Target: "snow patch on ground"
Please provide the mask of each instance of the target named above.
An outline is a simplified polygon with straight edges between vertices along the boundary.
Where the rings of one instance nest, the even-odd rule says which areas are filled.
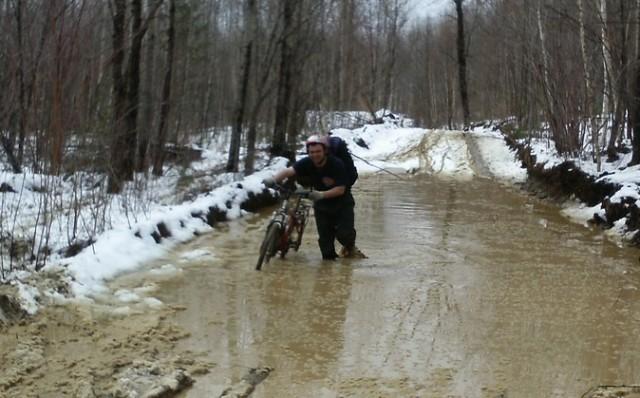
[[[248,198],[250,193],[259,194],[264,188],[261,179],[272,174],[274,170],[284,167],[286,160],[281,159],[269,167],[238,182],[228,184],[198,197],[191,202],[170,206],[159,206],[145,216],[143,220],[130,226],[121,226],[108,231],[99,236],[96,242],[74,257],[60,261],[66,266],[72,278],[71,286],[75,294],[89,296],[104,292],[106,288],[104,282],[126,272],[131,271],[152,260],[163,256],[176,244],[186,242],[196,235],[212,229],[202,218],[191,216],[196,213],[206,213],[211,206],[227,210],[227,218],[232,219],[241,217],[243,213],[239,205]],[[158,244],[151,235],[160,223],[164,223],[171,233],[170,237],[162,240],[162,244]]]
[[[168,277],[174,276],[183,272],[183,270],[179,268],[172,264],[165,264],[159,268],[153,269],[149,271],[150,274],[155,276],[159,276]]]
[[[503,137],[500,133],[486,130],[473,133],[485,163],[494,177],[502,181],[511,183],[524,182],[527,177],[527,172],[516,159],[517,154],[506,145]]]
[[[180,257],[181,262],[182,261],[189,261],[202,257],[208,257],[210,258],[214,254],[207,250],[203,249],[197,249],[192,251],[183,253]]]
[[[574,222],[588,226],[587,220],[593,219],[595,213],[604,218],[605,214],[600,204],[593,206],[587,206],[586,204],[579,202],[570,201],[565,203],[560,213]]]
[[[369,125],[353,130],[343,129],[332,129],[332,135],[337,136],[346,141],[355,158],[355,163],[360,173],[379,172],[381,168],[414,171],[446,177],[468,179],[478,174],[474,168],[474,161],[481,162],[483,167],[488,168],[492,178],[507,182],[523,182],[526,178],[526,170],[522,169],[516,158],[515,152],[508,147],[500,134],[487,129],[468,132],[445,130],[429,130],[417,128],[405,128],[387,124]],[[474,140],[479,149],[480,159],[472,159],[468,145],[468,139]]]

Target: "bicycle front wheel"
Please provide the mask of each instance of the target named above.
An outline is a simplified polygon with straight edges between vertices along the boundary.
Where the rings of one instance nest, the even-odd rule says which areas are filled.
[[[281,236],[281,228],[280,224],[274,222],[270,224],[261,245],[260,250],[258,261],[256,265],[256,270],[261,270],[263,263],[268,263],[270,258],[274,256],[277,249],[277,246]]]
[[[309,212],[308,208],[302,212],[302,216],[300,217],[298,226],[297,227],[297,237],[294,248],[297,252],[301,244],[304,232],[307,222]]]

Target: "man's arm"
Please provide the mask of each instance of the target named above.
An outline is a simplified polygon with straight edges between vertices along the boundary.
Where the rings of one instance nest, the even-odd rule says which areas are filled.
[[[344,185],[339,185],[341,186],[336,186],[326,191],[322,191],[314,190],[310,192],[309,197],[311,199],[315,202],[319,200],[325,199],[329,199],[341,196],[345,193],[346,189]]]
[[[346,189],[345,186],[336,186],[324,192],[323,193],[323,199],[328,199],[337,197],[342,196],[345,192]]]
[[[274,181],[278,183],[279,183],[286,179],[290,178],[296,175],[295,169],[293,167],[289,167],[275,173],[273,177]]]
[[[279,171],[274,174],[274,175],[270,177],[266,177],[262,182],[265,186],[273,188],[277,184],[281,183],[285,179],[290,178],[296,175],[295,169],[293,167],[289,167]]]

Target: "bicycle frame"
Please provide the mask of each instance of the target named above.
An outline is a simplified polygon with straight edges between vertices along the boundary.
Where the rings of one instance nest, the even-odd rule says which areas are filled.
[[[308,196],[308,191],[294,191],[284,188],[278,188],[283,193],[284,199],[278,210],[273,215],[267,228],[269,230],[273,224],[278,224],[278,230],[281,231],[278,239],[275,245],[271,247],[267,256],[267,263],[269,258],[279,252],[282,259],[291,247],[296,251],[299,249],[309,213],[310,205],[304,202],[302,198]]]
[[[286,210],[286,227],[282,236],[279,247],[283,256],[290,247],[297,251],[300,245],[309,212],[309,205],[302,203],[302,196],[296,196],[295,201],[293,206],[289,206],[290,200],[284,202],[287,203]],[[296,240],[291,239],[294,232]]]

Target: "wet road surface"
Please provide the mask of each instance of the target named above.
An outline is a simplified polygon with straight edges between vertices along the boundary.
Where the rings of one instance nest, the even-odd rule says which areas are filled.
[[[640,382],[640,306],[638,252],[634,249],[622,249],[603,239],[602,234],[561,218],[558,209],[528,196],[521,191],[478,178],[468,181],[441,180],[418,175],[407,182],[383,176],[361,178],[355,190],[358,245],[370,258],[322,263],[316,242],[315,225],[310,223],[300,252],[289,254],[285,260],[274,259],[259,272],[253,271],[259,245],[270,210],[229,224],[178,249],[175,254],[154,264],[156,268],[169,263],[183,267],[181,278],[167,278],[153,295],[168,305],[185,306],[172,319],[191,334],[177,344],[183,349],[203,353],[214,365],[209,374],[200,377],[184,397],[213,397],[258,366],[273,367],[273,372],[255,389],[254,397],[373,397],[580,397],[593,386],[604,384],[632,384]],[[145,271],[119,279],[114,288],[133,287],[145,281]],[[185,261],[184,253],[203,248],[214,254]]]

